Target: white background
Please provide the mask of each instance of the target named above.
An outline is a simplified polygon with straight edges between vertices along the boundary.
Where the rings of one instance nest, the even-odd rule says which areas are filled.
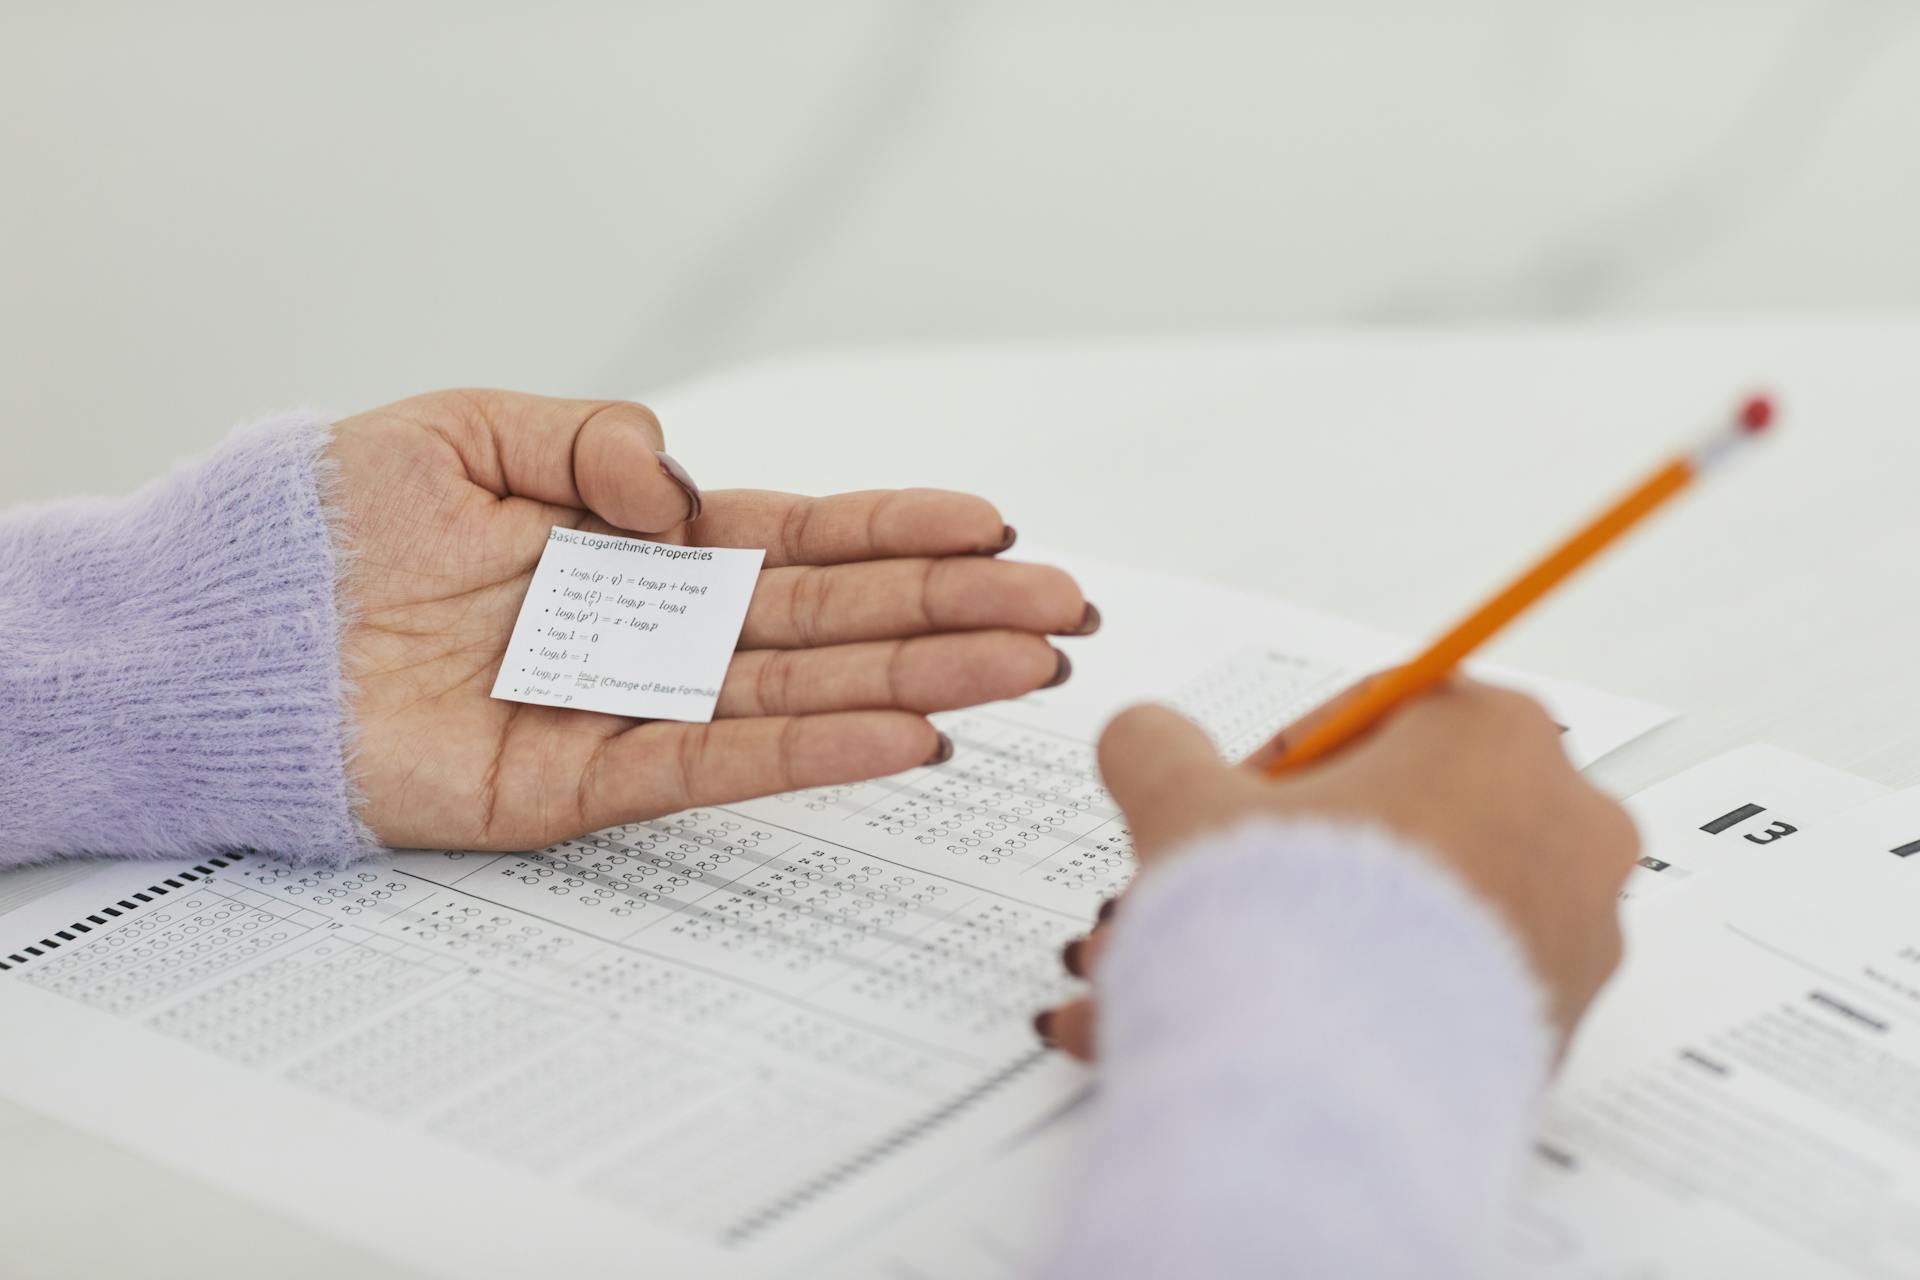
[[[714,4],[685,0],[341,0],[325,5],[12,0],[0,7],[0,433],[0,502],[91,489],[120,492],[246,417],[302,401],[343,412],[447,384],[626,397],[727,362],[821,346],[921,339],[1245,330],[1332,323],[1407,324],[1920,304],[1920,7],[1903,0],[1347,0],[1343,3],[827,0]],[[706,483],[719,483],[729,455],[713,441]],[[922,447],[910,420],[899,446]]]

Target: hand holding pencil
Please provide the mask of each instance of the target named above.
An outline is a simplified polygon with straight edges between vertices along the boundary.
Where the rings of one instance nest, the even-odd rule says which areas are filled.
[[[1327,819],[1382,827],[1436,858],[1507,917],[1551,997],[1555,1020],[1564,1035],[1610,973],[1620,953],[1614,899],[1637,853],[1637,840],[1624,810],[1581,780],[1561,751],[1550,719],[1531,699],[1455,677],[1461,662],[1547,593],[1766,428],[1774,417],[1770,401],[1755,396],[1698,446],[1669,460],[1408,662],[1375,676],[1296,722],[1238,768],[1221,761],[1200,729],[1163,707],[1138,707],[1115,720],[1101,740],[1101,771],[1130,824],[1140,865],[1148,869],[1171,849],[1258,817]],[[1085,1059],[1094,1055],[1094,1002],[1086,997],[1035,1017],[1041,1039]],[[1062,960],[1074,976],[1091,977],[1098,963],[1115,903],[1107,903],[1091,935],[1068,944]]]

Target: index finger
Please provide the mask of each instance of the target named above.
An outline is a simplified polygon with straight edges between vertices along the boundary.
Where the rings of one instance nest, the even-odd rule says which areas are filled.
[[[818,498],[759,490],[731,490],[708,493],[703,511],[690,527],[688,538],[693,545],[766,548],[765,567],[843,563],[873,559],[997,553],[1011,547],[1014,533],[991,502],[973,495],[930,489],[862,491]]]

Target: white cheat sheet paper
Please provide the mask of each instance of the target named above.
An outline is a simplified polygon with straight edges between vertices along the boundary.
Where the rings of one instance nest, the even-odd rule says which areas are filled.
[[[1184,707],[1239,753],[1333,692],[1409,651],[1395,636],[1254,595],[1066,555],[1041,557],[1073,571],[1107,618],[1100,635],[1073,645],[1074,680],[1023,699],[935,717],[957,746],[950,762],[884,779],[684,812],[526,853],[403,852],[344,870],[300,870],[255,854],[172,864],[103,863],[39,896],[0,896],[0,1092],[436,1274],[789,1274],[808,1258],[828,1269],[907,1202],[1075,1104],[1086,1088],[1080,1069],[1033,1044],[1030,1013],[1069,991],[1057,954],[1131,874],[1127,831],[1094,774],[1092,738],[1116,707],[1153,696]],[[1667,719],[1661,708],[1556,682],[1525,681],[1546,699],[1580,758],[1593,759]]]
[[[636,718],[710,722],[765,555],[761,549],[694,548],[554,527],[533,575],[491,695],[497,699],[602,712]]]
[[[1804,856],[1816,857],[1818,833],[1873,811],[1882,786],[1779,748],[1759,744],[1728,751],[1637,794],[1627,802],[1643,838],[1643,858],[1624,896],[1623,919],[1632,952],[1646,929],[1686,932],[1691,916],[1665,926],[1668,905],[1711,895],[1716,885],[1749,881],[1762,863],[1775,864],[1796,844]],[[1015,1280],[1038,1273],[1066,1211],[1087,1137],[1088,1110],[1079,1105],[1019,1138],[992,1159],[958,1172],[882,1223],[853,1250],[816,1274],[846,1280],[910,1275],[931,1280]],[[1542,1267],[1547,1275],[1595,1280],[1740,1273],[1713,1271],[1611,1269],[1612,1254],[1585,1271],[1570,1260],[1576,1239],[1640,1241],[1649,1227],[1611,1200],[1564,1186],[1564,1169],[1545,1157],[1529,1173],[1514,1231],[1523,1275]],[[1648,1029],[1630,1014],[1645,997],[1628,997],[1625,1011],[1592,1019],[1551,1096],[1558,1099],[1614,1055],[1629,1055]],[[1780,836],[1749,844],[1745,835],[1764,835],[1782,821],[1797,828],[1791,842]],[[1890,830],[1908,828],[1920,840],[1920,805],[1912,806],[1907,821],[1882,823]],[[1629,984],[1638,970],[1630,965],[1618,981]],[[1634,1254],[1643,1263],[1658,1255]]]

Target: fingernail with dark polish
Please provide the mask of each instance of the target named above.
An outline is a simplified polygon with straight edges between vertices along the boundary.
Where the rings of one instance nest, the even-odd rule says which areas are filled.
[[[1017,539],[1017,533],[1014,527],[1010,525],[1003,525],[1002,536],[997,544],[983,549],[980,554],[991,556],[1000,554],[1012,548]]]
[[[1040,688],[1052,688],[1062,685],[1071,677],[1072,667],[1069,657],[1066,653],[1056,650],[1057,663],[1055,674]]]
[[[989,557],[996,556],[1008,550],[1014,545],[1017,538],[1016,530],[1010,525],[1003,525],[1001,537],[996,544],[982,548],[973,554]]]
[[[929,766],[945,763],[954,756],[954,745],[950,737],[942,732],[938,736],[938,742],[935,750],[925,763]]]
[[[1095,605],[1088,603],[1085,607],[1082,618],[1077,628],[1067,634],[1078,636],[1086,636],[1096,633],[1102,624],[1102,615]]]
[[[1051,1032],[1053,1013],[1049,1010],[1042,1010],[1034,1015],[1032,1023],[1036,1035],[1043,1044],[1050,1048],[1055,1044]]]
[[[689,503],[688,522],[699,517],[703,504],[701,492],[698,485],[682,465],[670,455],[662,451],[655,453],[663,472],[685,492]]]
[[[1109,922],[1117,909],[1118,898],[1109,898],[1102,901],[1097,911],[1097,921],[1102,924]]]
[[[1061,958],[1063,966],[1070,975],[1077,978],[1085,976],[1084,965],[1085,938],[1077,938],[1068,942],[1062,949]]]

